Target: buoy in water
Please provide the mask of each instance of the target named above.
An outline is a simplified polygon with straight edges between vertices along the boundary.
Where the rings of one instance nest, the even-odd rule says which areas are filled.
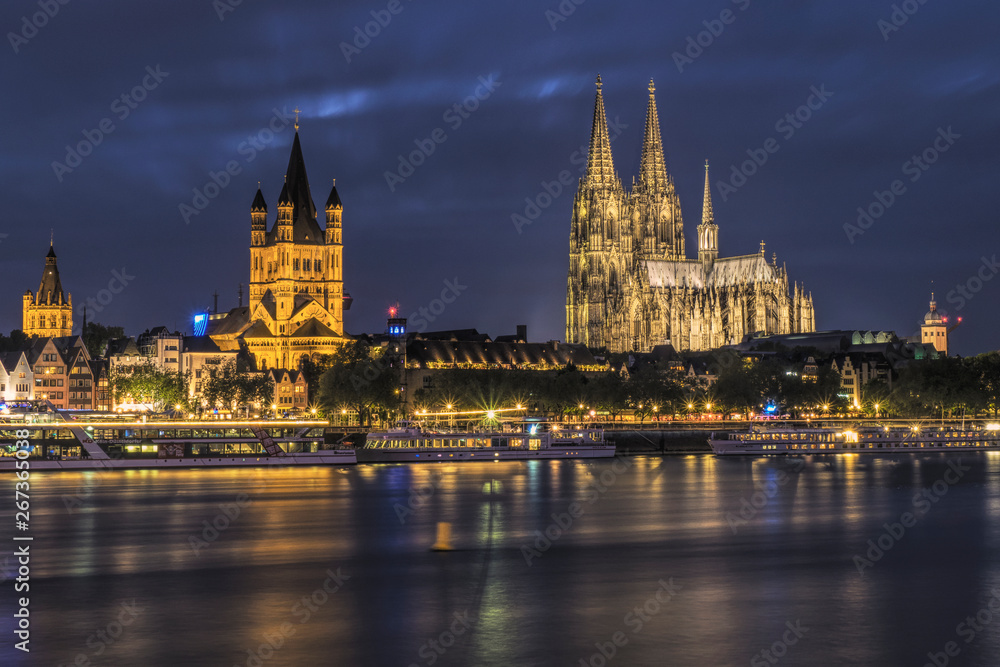
[[[451,524],[447,522],[437,522],[437,534],[436,541],[431,548],[432,551],[449,551],[453,550],[451,543]]]

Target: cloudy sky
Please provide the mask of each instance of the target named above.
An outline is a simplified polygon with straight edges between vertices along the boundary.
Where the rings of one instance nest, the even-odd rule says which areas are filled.
[[[273,216],[294,132],[288,113],[301,108],[300,134],[314,198],[321,206],[335,177],[344,204],[345,280],[355,304],[345,319],[348,333],[380,331],[387,307],[398,302],[404,316],[430,306],[450,281],[459,285],[460,296],[429,325],[433,328],[474,327],[498,336],[526,323],[532,340],[563,339],[572,186],[550,200],[540,194],[567,169],[579,176],[577,152],[589,139],[596,74],[602,74],[608,115],[620,133],[612,144],[616,167],[626,184],[637,174],[649,78],[654,78],[668,166],[679,188],[690,252],[700,217],[704,159],[710,160],[722,256],[756,252],[761,240],[814,295],[818,328],[886,329],[912,336],[934,289],[941,309],[965,321],[953,335],[953,349],[965,355],[998,348],[998,163],[1000,103],[1000,6],[993,2],[903,1],[902,5],[858,0],[818,3],[723,0],[666,3],[588,0],[522,2],[172,0],[168,2],[6,0],[0,8],[4,88],[0,177],[5,198],[0,225],[0,331],[19,328],[23,290],[37,288],[52,229],[62,277],[76,304],[104,297],[89,318],[136,333],[160,324],[184,330],[218,290],[220,310],[233,307],[249,272],[249,208],[259,180]],[[116,271],[127,284],[107,302]],[[878,215],[859,223],[859,207]],[[529,210],[531,225],[514,225]]]

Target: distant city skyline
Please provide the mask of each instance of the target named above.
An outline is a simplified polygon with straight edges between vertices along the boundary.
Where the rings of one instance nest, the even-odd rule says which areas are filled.
[[[902,337],[916,335],[933,290],[941,313],[964,321],[951,340],[952,353],[967,355],[1000,348],[993,326],[1000,301],[996,191],[1000,55],[992,44],[1000,7],[986,3],[920,5],[912,15],[857,0],[821,7],[774,7],[748,0],[663,6],[517,2],[485,6],[303,1],[274,6],[186,1],[151,7],[115,2],[59,5],[56,14],[37,20],[39,3],[17,1],[0,7],[0,25],[7,36],[5,82],[17,101],[0,110],[7,137],[0,154],[7,205],[0,231],[0,332],[21,328],[21,295],[38,287],[52,230],[64,289],[72,294],[77,331],[89,299],[88,320],[123,326],[130,335],[158,325],[189,332],[194,313],[211,308],[216,290],[222,312],[236,306],[238,284],[248,305],[250,208],[259,183],[271,208],[277,200],[300,108],[300,138],[314,197],[324,198],[334,177],[343,202],[344,288],[355,299],[343,322],[347,334],[381,331],[393,303],[427,329],[476,328],[497,337],[526,323],[531,340],[563,339],[571,209],[591,130],[594,77],[602,74],[615,168],[623,179],[638,173],[648,81],[655,79],[667,169],[676,182],[691,258],[701,209],[705,159],[710,160],[720,255],[752,254],[762,241],[815,296],[817,329],[891,329]],[[98,296],[122,275],[131,277],[105,304]]]

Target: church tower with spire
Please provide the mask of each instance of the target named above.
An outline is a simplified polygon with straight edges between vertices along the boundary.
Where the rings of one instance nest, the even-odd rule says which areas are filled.
[[[322,228],[311,194],[296,121],[294,138],[282,188],[277,200],[277,214],[271,229],[267,228],[268,208],[260,186],[251,204],[249,308],[250,326],[242,335],[261,369],[296,369],[304,359],[333,353],[344,340],[343,310],[350,300],[343,291],[341,220],[343,206],[335,185],[329,194]]]
[[[705,180],[703,206],[702,222],[698,227],[698,257],[707,271],[711,270],[713,264],[718,257],[718,227],[715,222],[711,196],[710,184],[709,165],[706,159],[705,170]]]
[[[650,81],[639,176],[626,193],[613,164],[601,79],[599,75],[587,165],[574,200],[570,234],[570,263],[567,282],[566,341],[615,352],[647,352],[657,345],[671,344],[678,351],[711,349],[740,342],[745,335],[799,333],[815,330],[812,296],[796,284],[791,294],[785,267],[766,260],[763,243],[759,252],[733,257],[719,258],[718,230],[713,209],[707,160],[701,225],[697,226],[697,258],[686,257],[684,228],[679,199],[667,168],[658,117],[654,83]]]
[[[603,97],[602,80],[598,75],[592,130],[587,165],[574,200],[570,240],[570,263],[567,293],[567,340],[577,340],[596,347],[608,345],[606,322],[615,313],[615,305],[622,296],[622,282],[630,274],[632,245],[634,237],[624,189],[614,167]]]
[[[72,336],[73,320],[72,295],[63,293],[53,242],[50,240],[50,248],[45,260],[45,265],[37,294],[27,290],[23,297],[23,319],[22,330],[27,336],[48,337]]]

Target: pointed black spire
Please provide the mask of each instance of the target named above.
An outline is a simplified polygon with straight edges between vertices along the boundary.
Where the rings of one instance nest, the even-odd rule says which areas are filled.
[[[251,206],[251,212],[260,212],[267,213],[267,206],[262,192],[259,186]]]
[[[316,208],[312,199],[298,132],[296,132],[294,138],[286,174],[286,179],[288,194],[294,207],[293,214],[293,220],[303,217],[314,220],[316,219]]]
[[[337,209],[344,209],[338,193],[334,179],[332,188],[326,204],[326,210]]]
[[[50,242],[50,249],[46,256],[45,265],[36,298],[38,304],[46,303],[57,304],[61,304],[66,302],[59,274],[56,255],[54,251],[54,247]]]
[[[293,205],[293,204],[289,196],[289,191],[287,177],[286,175],[286,179],[278,199],[278,206],[281,207],[282,206]]]

